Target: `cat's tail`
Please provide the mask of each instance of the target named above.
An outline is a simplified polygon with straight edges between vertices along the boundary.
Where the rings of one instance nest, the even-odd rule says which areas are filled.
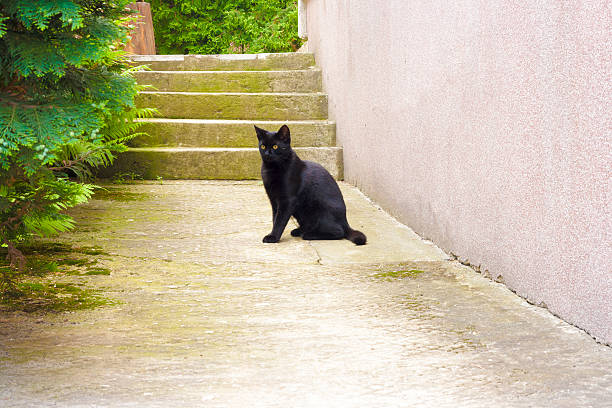
[[[346,239],[351,240],[354,244],[359,245],[365,245],[367,240],[365,235],[361,232],[357,230],[354,230],[349,227],[347,229],[347,234]]]

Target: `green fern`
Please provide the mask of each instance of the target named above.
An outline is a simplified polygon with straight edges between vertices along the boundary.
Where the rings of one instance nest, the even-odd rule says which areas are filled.
[[[85,140],[79,140],[63,145],[57,155],[56,167],[51,168],[57,171],[71,172],[80,180],[88,180],[93,178],[93,169],[111,165],[114,159],[115,154],[123,152],[127,149],[126,143],[135,138],[146,133],[136,131],[144,124],[135,120],[153,117],[158,110],[152,108],[133,108],[108,117],[106,123],[99,131],[102,142],[95,143]]]
[[[2,16],[0,16],[0,37],[2,37],[6,32],[7,27],[6,26],[6,20],[8,20],[8,17]]]

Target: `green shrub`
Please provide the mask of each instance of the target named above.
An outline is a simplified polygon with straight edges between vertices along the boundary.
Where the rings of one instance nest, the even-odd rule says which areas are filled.
[[[74,221],[63,210],[88,200],[95,186],[85,183],[91,167],[108,165],[113,160],[113,153],[125,150],[124,143],[137,126],[130,119],[150,111],[134,109],[134,98],[138,89],[121,49],[127,37],[129,12],[124,8],[128,0],[0,0],[0,244],[8,250],[8,259],[13,267],[24,266],[24,257],[15,245],[34,234],[49,235],[72,228]]]
[[[157,50],[161,54],[215,54],[271,52],[287,52],[294,51],[302,44],[297,34],[298,21],[296,0],[150,0],[153,18]]]

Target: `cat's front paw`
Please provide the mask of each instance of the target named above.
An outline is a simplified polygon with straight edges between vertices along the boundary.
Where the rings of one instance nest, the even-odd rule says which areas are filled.
[[[275,243],[279,241],[279,238],[271,234],[267,234],[263,239],[263,243]]]

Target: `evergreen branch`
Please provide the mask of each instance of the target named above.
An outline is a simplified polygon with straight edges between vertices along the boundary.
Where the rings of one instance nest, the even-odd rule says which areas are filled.
[[[12,106],[14,108],[18,107],[28,109],[55,109],[59,106],[51,104],[32,104],[19,102],[6,98],[4,98],[0,96],[0,102],[6,105]]]

